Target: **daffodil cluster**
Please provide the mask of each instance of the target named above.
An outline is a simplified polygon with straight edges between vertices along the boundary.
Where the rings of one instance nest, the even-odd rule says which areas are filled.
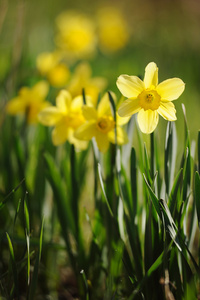
[[[108,94],[107,92],[97,103],[97,86],[100,88],[105,82],[98,79],[90,79],[90,70],[87,64],[83,64],[76,70],[74,78],[68,86],[68,90],[63,88],[59,93],[56,99],[56,106],[51,105],[50,103],[44,100],[48,92],[48,85],[46,81],[41,81],[31,88],[24,87],[19,91],[19,95],[7,103],[7,112],[14,115],[21,113],[26,114],[28,124],[38,121],[46,126],[54,127],[52,134],[53,145],[57,146],[68,141],[80,149],[86,149],[88,141],[94,138],[100,151],[104,153],[108,150],[110,143],[122,145],[128,142],[128,136],[122,126],[127,123],[133,114],[138,113],[137,119],[140,128],[142,132],[148,134],[153,132],[157,126],[160,114],[165,119],[169,121],[176,121],[176,110],[172,101],[177,99],[183,93],[185,86],[184,82],[178,78],[174,78],[168,79],[158,84],[158,67],[153,61],[146,66],[143,82],[138,76],[120,75],[117,80],[117,86],[123,95],[128,98],[120,104],[115,117],[112,112]],[[84,103],[81,92],[85,86],[87,93]],[[116,96],[112,92],[112,97],[117,105]],[[84,72],[88,73],[84,80]]]
[[[128,139],[126,132],[120,126],[128,122],[129,118],[121,118],[117,115],[116,123],[112,112],[108,96],[106,93],[96,108],[90,96],[86,96],[86,103],[84,106],[82,95],[78,96],[73,99],[67,90],[61,90],[56,100],[56,106],[51,106],[44,109],[38,114],[39,121],[46,126],[54,126],[52,133],[52,141],[55,146],[62,144],[67,140],[78,148],[83,149],[88,146],[86,142],[94,138],[100,151],[104,153],[108,150],[110,142],[115,144],[115,128],[116,132],[117,143],[120,145],[127,143]]]

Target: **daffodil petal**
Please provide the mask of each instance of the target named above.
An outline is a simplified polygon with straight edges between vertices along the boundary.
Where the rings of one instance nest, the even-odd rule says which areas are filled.
[[[129,139],[128,140],[128,136],[124,129],[118,126],[117,126],[116,130],[117,134],[117,143],[118,145],[122,145],[128,143]],[[111,143],[115,144],[115,131],[113,130],[108,133],[108,138]]]
[[[84,96],[80,95],[76,97],[75,97],[72,102],[71,105],[71,109],[77,110],[78,109],[82,108],[83,104],[83,97]]]
[[[145,88],[151,88],[152,86],[156,87],[158,83],[158,69],[157,65],[153,62],[152,62],[148,64],[145,69],[145,73],[144,80]]]
[[[65,123],[66,122],[63,122],[61,123],[54,128],[52,132],[52,140],[54,145],[57,146],[62,144],[65,143],[68,138],[68,129]]]
[[[61,111],[56,107],[50,106],[40,111],[38,115],[38,119],[40,123],[46,126],[53,126],[57,124],[63,116]]]
[[[175,121],[177,119],[176,116],[176,111],[175,107],[173,103],[169,101],[170,102],[161,102],[161,103],[157,111],[163,118],[169,121]]]
[[[61,111],[66,112],[70,108],[72,100],[70,93],[66,90],[61,90],[58,95],[56,99],[56,105]]]
[[[181,79],[177,78],[172,78],[164,81],[159,84],[156,89],[158,93],[164,101],[165,100],[172,101],[177,99],[183,92],[185,88],[185,84]]]
[[[26,108],[26,102],[21,99],[20,97],[16,97],[12,99],[7,103],[6,109],[7,113],[12,114],[10,115],[15,115],[19,113],[24,113]]]
[[[80,140],[76,138],[75,138],[74,134],[74,130],[73,130],[69,128],[68,135],[68,141],[75,146],[76,149],[81,150],[85,150],[87,148],[88,144],[88,142],[86,141]]]
[[[100,152],[104,153],[108,150],[109,146],[109,142],[108,137],[107,135],[102,133],[98,131],[95,136],[95,138],[97,143],[98,149],[99,147]]]
[[[97,112],[95,108],[90,106],[84,105],[82,108],[83,116],[84,116],[86,120],[93,120],[97,119]]]
[[[130,119],[130,115],[129,117],[120,117],[117,111],[116,115],[117,125],[124,125],[128,123]]]
[[[124,101],[120,106],[118,110],[118,113],[120,117],[129,117],[134,114],[138,112],[141,108],[139,104],[139,99],[128,99]]]
[[[81,140],[85,140],[87,141],[93,139],[91,138],[95,136],[97,130],[96,129],[96,122],[87,122],[85,123],[78,128],[74,133],[74,137],[79,139]]]
[[[118,88],[122,94],[123,95],[128,98],[135,98],[143,91],[145,87],[144,83],[139,77],[135,76],[124,75],[120,75],[118,78],[116,83]]]
[[[49,85],[47,81],[43,81],[43,80],[37,83],[33,86],[32,91],[36,93],[39,97],[43,99],[47,96],[49,89]]]
[[[157,126],[159,118],[158,112],[157,111],[147,110],[141,109],[138,114],[138,116],[137,118],[140,129],[143,133],[149,134],[153,132]]]
[[[99,104],[97,109],[98,115],[99,117],[105,115],[112,115],[111,106],[109,99],[108,93],[106,93],[102,98]]]

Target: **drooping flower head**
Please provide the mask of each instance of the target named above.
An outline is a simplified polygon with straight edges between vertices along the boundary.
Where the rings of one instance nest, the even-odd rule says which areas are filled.
[[[37,118],[39,112],[44,108],[50,105],[50,103],[45,100],[49,90],[49,86],[47,82],[45,81],[41,81],[37,83],[31,88],[27,87],[23,87],[20,89],[17,97],[11,99],[8,103],[6,107],[6,110],[8,114],[13,115],[25,115],[29,124],[37,123],[38,119]]]
[[[86,120],[86,122],[76,130],[75,135],[76,138],[87,141],[91,140],[94,137],[97,143],[99,150],[104,153],[108,150],[109,144],[110,142],[115,144],[115,121],[113,117],[109,100],[108,94],[105,94],[98,104],[97,109],[93,106],[84,105],[82,111],[83,109],[83,114]],[[128,138],[126,132],[119,126],[128,122],[129,118],[121,118],[117,115],[116,125],[117,139],[117,143],[120,145],[124,144],[128,142]]]
[[[128,99],[123,102],[120,106],[118,111],[119,115],[123,117],[132,115],[138,113],[137,119],[140,128],[142,132],[148,134],[154,131],[158,123],[159,115],[160,115],[165,119],[169,121],[176,121],[176,112],[174,104],[170,101],[176,100],[183,92],[185,88],[185,84],[182,80],[178,78],[174,78],[168,79],[158,84],[158,70],[157,66],[154,62],[150,62],[147,66],[145,70],[144,80],[142,81],[139,77],[135,76],[124,75],[120,75],[117,80],[117,86],[121,93]]]
[[[86,144],[74,138],[74,131],[81,125],[85,122],[84,117],[82,113],[83,100],[82,96],[78,96],[72,100],[70,93],[66,90],[61,90],[56,99],[56,106],[51,106],[46,108],[39,113],[38,118],[41,123],[46,126],[54,126],[52,133],[52,140],[54,145],[57,146],[62,144],[66,142],[67,140],[78,148],[81,149],[85,148]]]

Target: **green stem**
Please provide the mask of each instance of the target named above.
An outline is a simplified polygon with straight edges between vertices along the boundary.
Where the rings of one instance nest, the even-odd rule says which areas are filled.
[[[154,133],[153,131],[150,135],[150,151],[151,155],[150,153],[151,157],[150,165],[151,167],[151,174],[152,180],[153,182],[155,172],[154,167],[155,154],[154,143]]]
[[[71,153],[70,157],[71,169],[71,174],[72,190],[71,205],[74,218],[75,224],[76,235],[78,238],[79,234],[79,219],[78,202],[78,187],[76,175],[76,167],[75,152],[74,145],[71,145]]]

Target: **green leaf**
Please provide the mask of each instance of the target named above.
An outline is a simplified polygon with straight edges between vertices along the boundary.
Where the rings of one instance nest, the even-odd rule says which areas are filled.
[[[197,152],[198,150],[198,171],[200,174],[200,130],[198,133],[198,145],[197,150],[198,148]]]
[[[180,252],[181,251],[182,251],[180,243],[178,237],[178,231],[175,223],[172,217],[169,209],[165,201],[161,199],[160,202],[161,211],[162,211],[164,217],[165,227],[169,232],[171,238],[176,245]]]
[[[18,286],[19,283],[18,278],[17,268],[15,259],[13,246],[10,238],[7,232],[6,234],[8,242],[9,249],[11,261],[12,273],[13,273],[14,285],[14,290],[15,290],[18,297],[19,297],[19,293]]]
[[[131,183],[132,201],[132,206],[130,206],[132,209],[133,220],[135,220],[135,218],[137,215],[137,182],[137,174],[136,157],[136,153],[134,148],[132,148],[131,155]]]
[[[26,192],[26,194],[24,198],[24,215],[25,225],[25,229],[28,235],[30,234],[30,224],[29,213],[28,209],[26,195],[27,197],[28,192]]]
[[[0,204],[0,210],[1,210],[9,199],[11,195],[17,191],[20,186],[24,183],[25,179],[22,179],[20,183],[13,189],[12,190],[4,199]]]
[[[149,160],[147,152],[146,144],[144,144],[144,171],[146,180],[148,180],[148,182],[151,186],[152,184],[152,178],[150,173],[150,169]]]
[[[176,177],[171,191],[170,194],[168,202],[168,206],[173,217],[175,218],[175,212],[178,207],[178,205],[180,206],[178,199],[178,191],[180,190],[181,184],[183,180],[183,169],[180,169]]]
[[[43,236],[44,218],[43,218],[40,231],[39,244],[39,248],[37,254],[35,263],[34,268],[33,274],[31,282],[30,287],[28,298],[28,300],[34,300],[34,298],[37,286],[38,274],[39,270],[39,266],[41,258],[42,248]]]
[[[160,209],[159,200],[156,196],[149,184],[145,175],[144,173],[143,175],[147,188],[148,191],[153,204],[155,209],[157,213],[160,218],[161,220],[162,218],[162,217]]]
[[[61,226],[64,236],[65,239],[66,237],[66,232],[69,228],[71,230],[74,235],[75,233],[75,225],[71,211],[70,203],[68,198],[67,195],[67,191],[66,191],[59,171],[53,159],[50,154],[46,153],[45,152],[44,156],[46,164],[46,174],[48,181],[49,181],[54,193],[55,201],[57,208],[58,215]]]
[[[99,163],[98,164],[98,172],[99,176],[100,184],[103,194],[104,198],[108,208],[109,212],[112,218],[113,217],[114,217],[113,213],[108,200],[107,197],[104,186],[101,172],[101,167]]]
[[[200,177],[198,172],[196,170],[195,177],[195,187],[194,185],[195,191],[195,200],[197,215],[199,228],[200,226]]]

